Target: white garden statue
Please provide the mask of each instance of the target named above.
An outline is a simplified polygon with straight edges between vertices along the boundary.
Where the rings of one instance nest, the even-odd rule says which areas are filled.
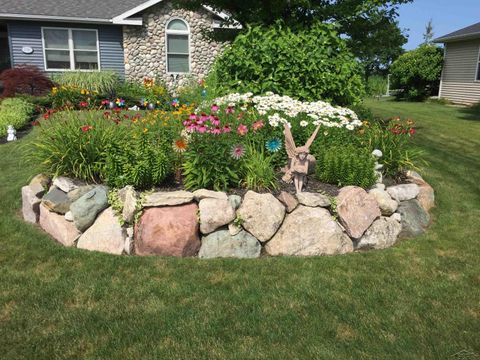
[[[376,160],[375,164],[375,168],[374,168],[376,176],[377,176],[377,183],[382,183],[383,181],[383,172],[382,174],[383,165],[378,162],[379,160],[383,155],[382,151],[378,149],[375,149],[372,153],[372,154]]]
[[[7,131],[7,141],[9,142],[17,140],[16,133],[16,131],[12,125],[9,125]]]

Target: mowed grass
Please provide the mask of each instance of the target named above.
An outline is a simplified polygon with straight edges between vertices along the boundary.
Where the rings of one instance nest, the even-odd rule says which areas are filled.
[[[399,244],[387,250],[332,257],[304,258],[265,258],[254,260],[214,260],[120,257],[65,248],[56,244],[36,226],[24,224],[19,215],[21,188],[37,170],[21,162],[21,151],[34,134],[14,144],[0,145],[0,358],[7,359],[96,358],[101,359],[438,359],[457,358],[455,353],[472,358],[480,356],[480,250],[480,118],[461,109],[441,105],[368,101],[368,105],[379,115],[411,117],[416,120],[419,128],[416,144],[425,150],[430,165],[424,176],[437,190],[437,207],[433,212],[433,224],[425,235]]]

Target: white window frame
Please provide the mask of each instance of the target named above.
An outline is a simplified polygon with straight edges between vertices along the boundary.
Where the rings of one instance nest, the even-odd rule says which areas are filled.
[[[101,67],[100,58],[100,50],[98,33],[98,29],[84,28],[53,27],[41,27],[42,39],[42,47],[44,63],[44,70],[50,72],[80,71],[89,72],[100,71]],[[73,39],[73,30],[82,31],[90,31],[95,32],[96,36],[96,45],[97,59],[98,69],[76,69],[75,65],[74,46]],[[46,54],[46,50],[52,50],[67,51],[67,49],[56,49],[52,48],[46,49],[45,46],[45,41],[44,30],[68,30],[68,47],[70,63],[70,69],[62,69],[48,68]],[[94,50],[79,50],[81,51],[94,52]]]
[[[190,74],[192,70],[191,67],[191,60],[192,56],[191,51],[191,36],[189,23],[185,19],[177,17],[171,17],[167,22],[165,26],[165,59],[166,71],[168,75],[173,75]],[[168,64],[168,55],[187,55],[182,53],[168,53],[168,35],[186,35],[188,42],[188,72],[170,72]],[[187,30],[174,30],[168,29],[169,24],[175,20],[179,20],[185,23],[187,27]]]
[[[474,81],[476,82],[480,82],[480,47],[479,45],[479,50],[477,56],[476,68],[475,72],[475,76]]]

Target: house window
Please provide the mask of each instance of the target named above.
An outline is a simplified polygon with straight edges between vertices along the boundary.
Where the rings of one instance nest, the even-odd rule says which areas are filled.
[[[189,33],[190,35],[188,24],[184,21],[180,19],[174,19],[167,23],[166,31],[167,63],[167,73],[186,73],[190,72]]]
[[[43,45],[44,51],[45,69],[50,71],[73,70],[98,70],[100,67],[99,61],[98,32],[94,29],[49,28],[42,28]]]

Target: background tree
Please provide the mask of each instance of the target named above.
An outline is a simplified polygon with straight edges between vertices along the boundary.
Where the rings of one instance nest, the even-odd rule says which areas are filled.
[[[432,44],[432,43],[434,36],[433,28],[432,19],[430,19],[426,26],[425,31],[425,32],[423,35],[424,40],[424,44]]]

